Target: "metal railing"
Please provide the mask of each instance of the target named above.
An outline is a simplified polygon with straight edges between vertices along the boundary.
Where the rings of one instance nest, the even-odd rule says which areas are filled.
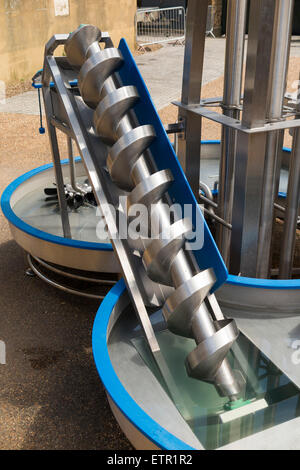
[[[213,33],[214,25],[214,8],[211,4],[211,6],[208,6],[208,13],[206,31],[206,35],[209,35],[215,38],[214,31]]]
[[[173,7],[175,8],[153,9],[138,9],[135,16],[136,34],[136,41],[139,47],[143,48],[144,46],[159,43],[167,42],[184,43],[185,37],[185,9],[182,7]]]

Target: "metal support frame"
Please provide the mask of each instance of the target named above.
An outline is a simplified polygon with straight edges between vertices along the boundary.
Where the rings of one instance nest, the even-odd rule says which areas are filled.
[[[67,136],[68,155],[69,159],[70,178],[70,182],[72,187],[76,192],[85,194],[84,193],[80,187],[81,186],[78,186],[76,179],[76,170],[74,157],[73,150],[73,142],[71,137]]]
[[[231,0],[228,4],[227,14],[226,47],[224,79],[224,90],[222,106],[224,115],[232,118],[236,120],[240,120],[240,113],[242,86],[242,80],[244,56],[245,33],[247,6],[247,0]],[[230,224],[232,220],[232,211],[234,187],[234,178],[236,151],[236,144],[237,132],[233,129],[223,125],[222,130],[222,148],[221,152],[218,200],[218,210],[219,216]],[[222,255],[227,266],[229,265],[229,253],[231,234],[230,230],[222,224],[218,226],[217,240]]]
[[[292,150],[289,173],[286,210],[284,225],[284,231],[282,247],[280,259],[279,276],[282,279],[290,278],[293,273],[293,263],[295,251],[296,235],[297,224],[299,219],[298,217],[299,211],[300,189],[300,127],[294,130]],[[297,110],[300,114],[300,102],[297,105]],[[300,89],[300,80],[299,82],[299,91]]]
[[[278,144],[277,135],[264,133],[246,136],[239,133],[237,139],[237,157],[239,161],[236,171],[233,210],[230,267],[231,272],[235,274],[239,273],[252,277],[266,277],[269,270],[269,262],[275,193],[274,175],[278,166],[276,159]],[[285,69],[281,72],[284,76],[280,89],[276,86],[274,70],[277,66],[277,53],[283,53],[282,49],[278,47],[278,37],[283,29],[290,29],[292,6],[292,0],[286,2],[269,0],[251,2],[248,47],[242,122],[246,127],[253,128],[264,125],[270,114],[271,103],[276,92],[282,96],[276,98],[277,102],[282,105],[273,106],[272,115],[277,114],[277,118],[281,117],[284,95],[284,86],[286,78],[287,59],[284,55]],[[285,42],[283,48],[287,54],[289,47]],[[285,34],[285,41],[289,43],[289,35]]]
[[[54,128],[54,123],[57,122],[61,130],[66,129],[66,132],[69,136],[71,130],[72,137],[75,141],[88,173],[93,177],[91,181],[98,204],[108,208],[112,207],[103,190],[108,185],[106,173],[102,170],[105,165],[107,153],[106,146],[98,139],[89,137],[84,124],[81,118],[77,106],[81,104],[76,102],[74,97],[66,88],[65,81],[56,59],[53,54],[58,45],[65,44],[70,35],[54,35],[46,46],[42,81],[43,85],[43,92],[46,109],[51,110],[52,106],[50,94],[50,81],[52,79],[56,88],[59,102],[66,114],[66,120],[65,124],[60,123],[59,120],[53,120],[46,112],[49,131]],[[154,356],[159,363],[161,359],[160,349],[143,300],[147,297],[140,280],[140,289],[137,284],[141,276],[135,275],[136,266],[127,260],[127,253],[126,240],[114,237],[118,232],[113,212],[107,213],[106,218],[109,228],[113,245],[118,257],[127,273],[127,277],[134,302],[139,313],[143,329],[149,345]],[[90,126],[92,116],[86,115]],[[96,162],[92,157],[92,154],[98,157]],[[60,167],[60,159],[57,163],[57,167]],[[51,138],[50,144],[55,143]],[[110,45],[113,43],[106,42]]]
[[[65,40],[65,50],[68,63],[61,66],[61,58],[52,56],[58,41],[55,35],[46,46],[43,77],[43,87],[46,99],[50,88],[50,78],[54,83],[56,96],[55,109],[59,110],[58,115],[48,116],[48,123],[57,126],[75,141],[93,187],[95,197],[103,212],[112,244],[120,262],[130,296],[153,356],[175,401],[177,392],[160,349],[148,313],[148,308],[162,307],[169,328],[179,334],[194,338],[197,347],[187,356],[186,364],[188,375],[214,383],[220,395],[236,400],[241,389],[241,378],[234,375],[226,356],[238,333],[234,322],[224,319],[220,309],[216,310],[213,293],[226,270],[205,225],[205,245],[201,252],[201,266],[198,259],[199,250],[192,253],[187,251],[186,238],[193,226],[193,219],[181,219],[173,224],[163,202],[180,201],[180,191],[184,187],[184,204],[190,198],[193,209],[202,215],[173,155],[173,151],[151,109],[151,102],[135,69],[129,52],[122,40],[118,50],[106,41],[107,48],[101,49],[99,45],[105,36],[93,25],[82,25]],[[150,239],[149,244],[141,240],[139,246],[128,234],[125,238],[119,230],[119,220],[115,218],[115,208],[121,213],[119,196],[126,196],[128,205],[145,200],[147,204],[154,204],[161,231],[158,238]],[[74,94],[68,87],[65,70],[68,64],[75,69],[81,67],[78,81],[80,94]],[[139,96],[145,100],[145,112],[148,106],[149,120],[153,125],[136,125],[145,118],[132,109]],[[165,149],[166,161],[155,158],[148,147],[155,137]],[[128,60],[129,64],[124,76],[116,71]],[[200,90],[194,90],[187,95],[200,101]],[[132,81],[135,86],[122,86],[123,79]],[[205,296],[211,297],[210,307],[206,307]],[[203,249],[206,253],[207,260],[203,259]],[[166,169],[158,169],[162,162]],[[178,176],[174,181],[172,170]]]
[[[61,217],[62,223],[63,233],[65,238],[72,238],[70,224],[69,220],[67,203],[64,190],[64,180],[61,165],[60,153],[59,148],[56,129],[50,121],[47,115],[47,120],[49,135],[51,152],[54,166],[54,170],[57,188],[58,198]],[[49,97],[45,96],[44,98],[46,103]]]
[[[201,139],[201,119],[206,118],[222,125],[222,154],[221,158],[217,214],[214,220],[219,222],[217,230],[217,241],[224,259],[232,274],[241,274],[251,277],[266,278],[270,276],[270,265],[271,243],[274,226],[274,206],[278,192],[281,160],[281,151],[285,129],[295,129],[296,136],[300,125],[299,113],[294,105],[286,106],[285,97],[294,4],[294,0],[252,0],[250,6],[250,18],[244,96],[241,92],[244,51],[244,38],[247,1],[232,0],[228,2],[227,21],[227,35],[223,98],[211,98],[200,101],[205,34],[198,25],[201,8],[206,9],[206,2],[191,2],[191,15],[187,22],[187,40],[185,56],[182,101],[173,103],[179,107],[179,118],[185,123],[185,134],[179,138],[178,152],[180,160],[193,189],[199,179],[199,157],[200,151],[197,146]],[[214,105],[223,107],[223,114],[213,111],[209,107]],[[205,209],[208,215],[213,218],[211,212]],[[297,184],[290,182],[290,189]],[[291,251],[291,241],[287,246]],[[242,120],[239,119],[243,110]],[[197,57],[193,57],[195,50]],[[292,115],[295,119],[289,120]]]
[[[270,271],[270,264],[272,233],[274,224],[274,202],[278,194],[281,162],[280,158],[284,140],[284,131],[275,131],[269,133],[267,137],[264,176],[262,201],[260,219],[260,226],[258,242],[258,248],[256,276],[261,278],[265,278],[269,277]],[[276,13],[273,50],[272,57],[272,71],[268,99],[268,106],[267,119],[272,122],[281,120],[282,118],[284,97],[286,88],[289,58],[291,37],[293,20],[294,0],[278,0]]]
[[[191,106],[200,104],[203,69],[205,40],[208,8],[209,0],[204,0],[200,2],[196,0],[189,0],[187,14],[186,39],[184,62],[182,92],[181,100],[184,105]],[[201,117],[197,116],[188,109],[180,108],[178,121],[184,121],[185,125],[185,132],[178,135],[178,158],[185,172],[195,196],[198,198],[199,185],[201,141]]]
[[[64,181],[62,172],[60,155],[57,137],[57,133],[56,128],[51,118],[52,117],[50,111],[53,109],[51,97],[50,81],[51,75],[44,72],[44,77],[46,77],[47,86],[42,88],[45,108],[49,112],[46,112],[46,117],[49,135],[50,145],[54,167],[55,177],[57,186],[58,198],[61,216],[64,238],[71,238],[71,231],[65,194],[64,189]],[[51,41],[46,45],[46,49],[49,54],[52,54],[58,46],[64,44],[69,35],[61,34],[55,36],[55,41]]]

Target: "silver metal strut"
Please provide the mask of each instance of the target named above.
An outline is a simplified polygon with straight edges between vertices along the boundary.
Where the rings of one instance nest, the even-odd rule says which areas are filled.
[[[286,209],[284,225],[284,230],[282,248],[280,255],[279,277],[282,279],[288,279],[292,277],[294,256],[295,255],[296,237],[296,233],[299,211],[300,189],[300,131],[297,127],[294,132],[288,184]],[[296,110],[300,113],[300,104],[298,102]],[[300,90],[300,79],[299,81],[299,92]]]
[[[224,115],[228,116],[236,120],[240,120],[241,108],[242,78],[243,71],[246,19],[248,0],[232,0],[228,2],[227,17],[226,40],[226,49],[224,79],[224,90],[222,106]],[[218,191],[218,213],[220,217],[230,224],[232,220],[232,211],[234,188],[234,177],[236,153],[237,130],[222,126],[222,145],[220,165],[220,171]],[[224,259],[226,265],[229,266],[229,259],[231,231],[223,225],[219,223],[217,237],[219,248]]]
[[[127,208],[137,203],[152,208],[159,222],[159,236],[141,241],[130,240],[126,242],[120,239],[117,225],[108,210],[103,211],[114,248],[119,258],[127,286],[137,313],[140,318],[151,349],[155,356],[159,348],[147,314],[146,306],[163,306],[162,311],[170,330],[177,334],[193,338],[198,346],[186,359],[187,372],[191,376],[214,384],[221,395],[235,400],[240,391],[240,385],[229,365],[226,356],[239,333],[234,321],[225,319],[218,308],[215,316],[213,306],[216,299],[209,293],[216,280],[213,269],[201,271],[192,255],[185,247],[186,239],[192,228],[190,219],[181,219],[171,224],[169,213],[166,207],[167,192],[174,179],[170,169],[157,171],[148,147],[156,137],[154,129],[151,125],[139,125],[133,107],[140,98],[135,86],[122,86],[117,70],[122,66],[123,58],[119,50],[113,47],[111,43],[104,50],[99,46],[100,31],[88,24],[79,28],[70,35],[65,43],[65,52],[70,65],[80,67],[79,78],[79,88],[82,99],[85,103],[82,113],[89,113],[93,124],[88,133],[93,142],[107,144],[108,152],[104,162],[102,156],[93,159],[94,171],[89,168],[89,173],[96,197],[102,209],[109,198],[117,205],[117,195],[127,191]],[[87,167],[90,158],[87,154],[88,143],[81,141],[85,130],[69,119],[78,147]],[[71,105],[65,98],[65,110]],[[54,73],[54,82],[60,87]],[[99,174],[102,184],[99,188]],[[140,269],[134,268],[138,262]],[[45,61],[51,63],[49,58]]]
[[[218,245],[225,262],[231,274],[260,278],[269,278],[271,274],[272,240],[276,229],[274,223],[282,158],[283,139],[285,130],[299,128],[300,121],[294,100],[287,102],[286,86],[295,0],[231,0],[227,2],[226,48],[223,97],[201,99],[204,41],[205,37],[201,17],[207,6],[207,1],[189,0],[182,100],[174,103],[179,107],[180,132],[178,136],[178,153],[189,181],[194,182],[199,176],[199,148],[201,140],[201,122],[203,117],[222,126],[221,156],[218,191],[218,205],[214,201],[208,202],[200,193],[200,198],[216,210],[214,216],[211,209],[204,208],[205,212],[215,224]],[[293,266],[293,259],[297,203],[297,177],[291,175],[287,198],[294,215],[288,215],[294,222],[285,225],[284,243],[285,251],[282,255],[280,278],[289,277]],[[245,81],[243,77],[245,25],[247,2],[249,7],[249,21]],[[293,140],[293,165],[296,165],[297,139]],[[212,110],[212,106],[221,106],[222,114]]]

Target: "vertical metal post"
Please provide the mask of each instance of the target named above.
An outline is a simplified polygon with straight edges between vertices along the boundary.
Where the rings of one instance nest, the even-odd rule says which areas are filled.
[[[76,174],[74,158],[73,152],[73,148],[72,141],[71,137],[67,136],[67,142],[68,152],[70,171],[70,179],[71,185],[75,190],[76,188]]]
[[[240,119],[240,110],[243,67],[245,36],[245,31],[247,7],[247,0],[231,0],[228,2],[227,15],[226,44],[225,65],[224,78],[223,109],[223,114],[236,119]],[[234,187],[234,176],[236,149],[236,139],[237,135],[236,131],[223,125],[222,134],[222,147],[220,165],[220,171],[218,200],[219,216],[231,224],[232,216],[233,193]],[[229,254],[231,231],[219,223],[217,237],[220,250],[226,264],[229,265]]]
[[[59,149],[56,130],[51,121],[51,117],[47,112],[46,114],[47,126],[48,128],[50,144],[53,162],[58,195],[59,204],[62,223],[63,233],[65,238],[72,238],[71,234],[71,230],[69,220],[67,203],[65,195],[64,186],[64,181],[63,174],[61,166],[60,154]],[[45,106],[46,109],[52,109],[52,105],[50,93],[50,75],[46,66],[44,63],[43,82],[43,88],[42,88]]]
[[[183,74],[182,99],[182,103],[190,105],[194,104],[198,106],[200,102],[202,81],[207,17],[209,0],[189,0],[187,13],[186,34],[186,39]],[[195,114],[188,111],[179,110],[179,120],[185,120],[185,133],[178,136],[178,156],[181,164],[196,198],[198,198],[200,175],[201,128],[201,118]]]
[[[236,274],[241,273],[255,278],[257,272],[258,242],[260,223],[261,204],[263,189],[267,133],[251,133],[239,132],[237,138],[237,155],[235,177],[235,195],[233,205],[230,268],[231,272]],[[271,62],[274,40],[274,30],[277,2],[273,0],[251,0],[245,84],[243,115],[242,123],[245,127],[253,128],[265,125],[268,108],[268,94],[270,79],[272,71]]]
[[[61,165],[60,155],[55,126],[48,122],[48,130],[51,144],[50,145],[52,153],[56,183],[57,188],[60,211],[62,223],[63,233],[65,238],[72,238],[71,234],[71,230],[69,220],[67,203],[65,195],[64,186],[64,180]]]
[[[76,168],[73,150],[73,141],[71,137],[67,136],[68,157],[69,157],[70,178],[71,185],[73,189],[79,193],[83,193],[84,195],[84,192],[81,187],[77,185],[76,172]]]
[[[300,128],[296,128],[294,131],[292,152],[290,162],[289,177],[287,195],[287,200],[285,216],[284,231],[281,254],[280,258],[279,277],[282,279],[287,279],[291,278],[293,265],[296,239],[296,232],[299,208],[300,188]],[[297,104],[297,109],[300,114],[300,103]]]
[[[281,161],[280,156],[284,138],[284,131],[275,131],[269,133],[267,138],[262,203],[260,219],[260,227],[258,241],[257,267],[256,276],[260,278],[269,278],[272,234],[274,222],[274,203],[278,192],[279,184]],[[270,85],[268,99],[268,110],[267,119],[270,121],[277,121],[281,119],[286,88],[291,38],[293,18],[294,0],[276,0],[277,8],[276,12],[272,60],[272,74],[270,78]]]

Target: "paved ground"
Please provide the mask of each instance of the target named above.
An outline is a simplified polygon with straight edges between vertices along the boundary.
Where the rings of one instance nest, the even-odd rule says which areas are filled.
[[[33,90],[6,99],[4,104],[0,102],[0,112],[11,113],[15,113],[31,115],[39,115],[38,95],[37,90]]]
[[[150,52],[136,56],[136,61],[145,80],[157,109],[167,106],[170,102],[179,98],[181,89],[184,50],[184,46],[180,45],[164,45],[162,48],[154,52]],[[223,74],[224,64],[225,39],[212,39],[208,38],[206,45],[206,52],[204,78],[204,84],[217,78]],[[21,94],[7,99],[5,104],[0,104],[0,112],[19,113],[37,115],[39,114],[37,91],[33,90]]]
[[[294,37],[291,44],[291,56],[294,57],[300,57],[300,37],[298,36],[296,37]]]
[[[173,101],[178,99],[181,93],[184,47],[180,45],[167,45],[154,52],[150,52],[136,56],[136,61],[146,83],[158,111],[163,108]],[[207,38],[205,52],[205,62],[203,80],[203,85],[218,78],[223,75],[224,65],[225,39],[221,38],[215,39]],[[39,114],[37,91],[33,90],[21,94],[7,99],[5,104],[0,104],[0,112],[35,115]],[[300,57],[300,38],[296,37],[292,40],[291,51],[291,57]]]
[[[0,321],[0,338],[5,340],[7,348],[7,364],[0,367],[0,449],[131,449],[129,444],[116,423],[110,411],[104,390],[94,365],[91,347],[91,330],[98,302],[87,302],[56,291],[35,278],[27,278],[24,274],[23,254],[13,241],[8,240],[0,245],[0,262],[2,267],[0,271],[1,294]],[[4,222],[0,223],[3,231]]]

